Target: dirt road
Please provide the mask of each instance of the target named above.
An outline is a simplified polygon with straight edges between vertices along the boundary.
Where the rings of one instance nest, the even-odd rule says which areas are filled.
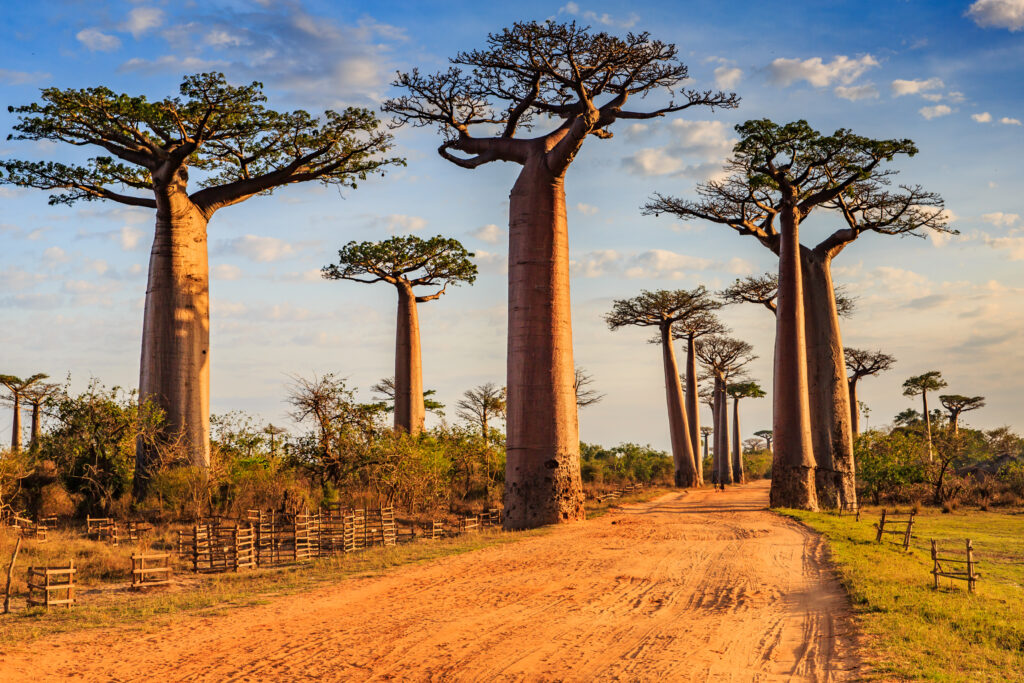
[[[827,569],[822,542],[803,528],[766,511],[767,487],[759,483],[721,493],[705,491],[668,495],[652,503],[629,506],[598,519],[556,529],[553,533],[421,565],[403,567],[379,577],[351,580],[307,594],[279,598],[270,604],[228,611],[224,616],[180,620],[160,633],[131,630],[95,630],[43,640],[0,656],[0,680],[209,680],[220,681],[345,680],[466,680],[839,681],[857,679],[846,597]]]

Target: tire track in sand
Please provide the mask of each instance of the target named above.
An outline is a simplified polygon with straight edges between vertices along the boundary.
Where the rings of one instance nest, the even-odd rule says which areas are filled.
[[[0,670],[5,681],[164,679],[168,681],[351,680],[770,681],[845,681],[859,678],[848,601],[828,567],[824,542],[805,528],[768,512],[766,481],[719,492],[704,490],[667,495],[651,503],[626,506],[599,519],[555,529],[551,534],[317,589],[311,593],[278,598],[266,605],[229,610],[224,617],[183,618],[157,634],[128,629],[93,630],[53,637],[0,653]]]

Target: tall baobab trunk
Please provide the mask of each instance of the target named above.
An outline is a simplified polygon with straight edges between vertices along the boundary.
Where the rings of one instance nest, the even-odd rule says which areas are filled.
[[[34,451],[38,448],[38,443],[41,433],[41,403],[37,401],[32,403],[31,424],[30,450]]]
[[[697,455],[701,452],[700,445],[701,436],[700,431],[699,400],[697,374],[697,364],[695,352],[695,340],[694,335],[687,335],[686,404],[686,411],[692,449],[695,459],[696,485],[700,487],[703,483],[703,460]]]
[[[676,358],[674,349],[670,323],[663,323],[660,329],[666,387],[666,392],[671,440],[675,474],[675,486],[680,487],[692,487],[696,485],[696,475],[695,453],[693,449]]]
[[[13,421],[12,426],[11,449],[12,453],[18,453],[21,449],[21,417],[20,394],[12,391],[13,399]]]
[[[558,522],[584,519],[583,496],[580,476],[578,419],[575,395],[569,283],[568,241],[563,176],[551,174],[542,155],[534,153],[527,161],[510,194],[508,343],[507,356],[507,455],[505,508],[505,527],[514,530]]]
[[[953,413],[950,420],[951,424],[951,428],[952,434],[955,438],[958,434],[958,413]]]
[[[140,402],[151,400],[165,412],[164,434],[170,439],[180,439],[195,466],[208,467],[210,459],[209,430],[209,290],[207,236],[207,217],[187,198],[183,185],[156,193],[157,209],[155,235],[151,253],[145,305],[140,372]],[[151,471],[158,459],[154,446],[140,440],[137,449],[135,499],[143,498]]]
[[[779,257],[779,279],[776,316],[777,326],[774,360],[773,405],[773,436],[775,444],[770,495],[771,506],[814,510],[818,508],[815,483],[815,463],[812,442],[808,388],[804,306],[796,199],[791,188],[785,188],[789,195],[781,213]]]
[[[922,388],[923,411],[926,430],[929,462],[933,462],[933,447],[930,415],[928,410],[927,397],[927,390],[923,389]]]
[[[718,481],[721,486],[732,482],[733,478],[729,447],[728,414],[728,406],[724,380],[716,378],[715,383],[715,443],[718,469],[717,471]]]
[[[398,301],[394,395],[394,424],[396,431],[403,431],[416,436],[423,430],[425,418],[425,408],[423,394],[421,348],[416,297],[409,283],[399,282],[396,287],[398,291]]]
[[[741,484],[745,481],[743,465],[740,423],[738,408],[739,398],[734,396],[733,403],[733,418],[732,433],[733,437],[732,452],[732,479],[734,483]]]
[[[851,416],[851,435],[854,440],[859,436],[859,410],[856,391],[857,379],[855,376],[848,379],[848,388]]]
[[[831,256],[801,246],[801,264],[809,390],[812,432],[812,446],[816,465],[815,478],[818,505],[823,508],[838,508],[843,503],[854,503],[856,499],[852,429],[850,420],[851,406],[844,354],[831,271]]]

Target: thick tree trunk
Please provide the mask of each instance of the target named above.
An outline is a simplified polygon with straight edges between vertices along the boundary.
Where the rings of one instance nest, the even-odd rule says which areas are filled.
[[[951,428],[952,434],[954,437],[958,435],[958,413],[952,413],[950,417]]]
[[[687,421],[695,460],[696,478],[696,486],[702,486],[704,477],[703,468],[703,462],[699,455],[701,451],[700,445],[701,437],[700,431],[699,398],[697,375],[697,364],[695,352],[695,340],[693,335],[687,335],[686,404]]]
[[[739,398],[734,398],[733,402],[732,449],[732,474],[733,482],[739,484],[744,483],[745,478],[743,466],[741,435],[738,407]]]
[[[666,388],[666,393],[675,476],[674,480],[677,487],[692,487],[696,485],[696,465],[684,402],[684,397],[679,378],[679,374],[671,332],[671,324],[666,323],[662,325],[660,330]]]
[[[812,445],[810,412],[808,396],[807,361],[798,220],[796,216],[795,196],[782,211],[779,257],[779,280],[776,317],[777,327],[774,361],[773,412],[774,451],[770,500],[771,506],[814,510],[818,508],[814,475],[815,463]]]
[[[13,419],[12,426],[11,449],[12,453],[18,453],[21,449],[21,415],[20,398],[19,394],[13,392]]]
[[[425,418],[425,409],[423,393],[421,350],[417,305],[412,288],[408,283],[400,282],[396,287],[398,292],[397,333],[396,337],[394,426],[396,431],[403,431],[416,436],[423,430]]]
[[[38,447],[38,443],[41,433],[41,404],[37,402],[32,404],[31,421],[31,427],[30,450],[34,450]]]
[[[859,436],[859,408],[856,391],[857,377],[851,377],[848,381],[848,387],[851,416],[851,433],[853,440]]]
[[[157,192],[157,211],[155,236],[151,253],[144,316],[140,376],[140,402],[152,401],[165,412],[164,439],[169,442],[179,441],[197,467],[208,467],[210,460],[209,429],[209,290],[207,236],[207,219],[181,190]],[[149,476],[158,459],[156,448],[140,439],[137,448],[134,493],[136,500],[144,496]]]
[[[923,390],[922,393],[924,419],[926,427],[927,442],[928,450],[929,462],[933,462],[933,447],[930,415],[928,410],[927,397],[927,392]]]
[[[569,283],[568,239],[564,193],[564,177],[551,174],[541,154],[529,157],[510,195],[508,344],[507,353],[507,444],[505,508],[505,529],[525,529],[553,523],[585,519],[580,473],[578,419],[575,395]]]
[[[717,459],[718,469],[718,482],[722,486],[733,482],[733,470],[730,455],[730,444],[728,424],[728,401],[725,391],[725,380],[715,378],[715,412],[716,418],[715,433],[716,453],[720,454]]]
[[[851,406],[844,354],[830,266],[832,258],[801,246],[801,266],[808,368],[807,376],[812,430],[812,446],[816,463],[815,480],[819,508],[835,509],[843,503],[854,503],[856,499],[852,429],[850,421]]]

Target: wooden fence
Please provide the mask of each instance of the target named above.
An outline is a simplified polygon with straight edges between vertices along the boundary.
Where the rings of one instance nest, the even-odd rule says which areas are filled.
[[[97,518],[87,517],[86,532],[87,536],[91,539],[99,541],[107,541],[114,545],[118,545],[120,540],[117,521],[112,518]]]
[[[132,565],[131,588],[136,589],[170,584],[172,573],[172,568],[170,564],[170,553],[155,553],[151,554],[131,554],[131,561]]]
[[[29,591],[28,606],[42,606],[48,609],[52,606],[58,606],[62,605],[68,608],[75,604],[75,578],[76,570],[72,559],[67,567],[28,567],[28,585]]]
[[[975,593],[975,584],[981,575],[975,571],[976,565],[973,553],[973,546],[971,538],[966,540],[965,554],[963,558],[953,557],[940,557],[936,540],[931,540],[931,555],[933,563],[934,588],[939,588],[939,577],[944,577],[953,580],[967,581],[969,593]],[[963,565],[963,570],[956,570],[949,565]]]
[[[905,550],[909,549],[914,522],[915,512],[911,511],[908,517],[895,517],[891,515],[887,516],[887,512],[884,508],[881,512],[880,520],[876,525],[877,529],[876,542],[882,542],[885,536],[890,535],[897,537],[893,542],[900,546]],[[888,530],[886,526],[894,527]]]

